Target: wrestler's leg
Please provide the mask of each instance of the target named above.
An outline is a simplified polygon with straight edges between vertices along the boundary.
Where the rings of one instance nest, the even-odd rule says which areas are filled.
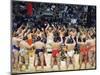
[[[16,71],[18,68],[18,64],[19,60],[18,62],[19,55],[19,52],[16,50],[15,49],[14,55],[15,67]]]
[[[81,69],[83,60],[83,53],[80,53],[79,58],[80,69]]]
[[[93,55],[93,66],[95,66],[96,59],[95,55],[96,57],[95,53],[96,54],[94,50]]]
[[[15,62],[14,57],[14,53],[12,51],[11,56],[11,57],[12,69],[14,69],[14,64]]]
[[[66,64],[65,63],[66,69],[68,69],[67,58],[67,57],[64,59]]]
[[[67,62],[66,60],[66,67],[68,70],[68,68],[70,64],[70,57],[68,55],[66,58]]]
[[[66,52],[65,54],[66,58],[65,56],[65,61],[66,65],[65,63],[66,69],[68,69],[68,60],[67,62],[68,58],[68,54]]]
[[[71,53],[70,60],[71,58],[71,62],[73,66],[73,69],[75,69],[75,65],[74,61],[75,63],[74,55],[75,51],[73,50]]]
[[[89,65],[90,63],[91,67],[95,65],[95,52],[92,50],[89,51],[89,57],[88,55],[89,61]]]
[[[34,57],[34,62],[35,70],[37,70],[37,68],[39,60],[39,57],[36,53]]]
[[[55,59],[52,55],[51,58],[51,70],[53,68]]]
[[[71,58],[71,59],[73,67],[74,70],[75,68],[75,62],[74,64],[75,60],[73,55]]]
[[[44,69],[44,59],[43,52],[40,52],[39,55],[41,63],[41,68]]]
[[[25,62],[24,52],[23,54],[23,52],[25,51],[21,50],[19,52],[19,70],[23,70],[23,66]],[[24,67],[25,67],[25,66],[24,65]]]
[[[58,68],[60,70],[61,61],[60,60],[60,56],[59,55],[56,57]]]
[[[19,57],[19,70],[21,70],[23,64],[22,60],[22,56],[20,54]]]
[[[68,68],[71,63],[71,59],[72,53],[73,52],[69,51],[67,53],[67,66]]]
[[[88,58],[90,66],[92,63],[92,55],[90,50],[88,53]]]
[[[88,53],[86,52],[84,56],[84,57],[85,69],[87,68],[88,57]]]
[[[28,69],[29,62],[29,58],[28,53],[24,56],[26,69]]]
[[[94,64],[95,60],[95,52],[94,51],[90,51],[89,54],[88,58],[89,56],[89,62],[91,66],[91,68]]]

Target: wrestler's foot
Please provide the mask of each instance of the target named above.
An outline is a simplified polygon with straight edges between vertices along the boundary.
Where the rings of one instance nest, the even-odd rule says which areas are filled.
[[[85,69],[87,69],[87,63],[85,63]]]
[[[68,66],[67,65],[66,70],[68,70]]]
[[[22,65],[21,70],[21,71],[25,71],[26,70],[26,66],[24,65]]]
[[[35,65],[35,71],[37,71],[37,67]]]
[[[42,72],[45,72],[44,68],[41,68]]]
[[[51,69],[53,69],[53,66],[51,66]]]
[[[80,63],[79,69],[81,69],[81,65],[82,66]]]
[[[44,70],[44,67],[41,67],[42,70]]]
[[[28,69],[28,65],[26,65],[26,69]]]
[[[14,69],[16,69],[16,65],[14,63],[13,68]]]
[[[75,65],[73,63],[73,69],[75,69]]]
[[[58,66],[58,70],[61,70],[60,66]]]

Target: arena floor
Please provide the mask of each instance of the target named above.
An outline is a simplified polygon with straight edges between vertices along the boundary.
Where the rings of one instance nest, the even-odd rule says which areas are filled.
[[[45,66],[43,71],[41,68],[42,67],[37,67],[37,71],[35,71],[35,69],[33,65],[34,56],[30,57],[30,60],[33,60],[31,61],[30,62],[29,69],[27,70],[18,71],[12,70],[12,73],[25,73],[34,72],[32,73],[37,72],[45,72],[54,71],[59,71],[59,70],[58,69],[58,67],[56,65],[52,68],[54,69],[51,69],[49,63],[50,65],[50,58],[51,54],[47,54],[49,55],[45,55],[46,59],[46,62],[48,62],[46,68]],[[60,71],[66,71],[71,70],[79,70],[79,65],[78,61],[79,57],[79,54],[75,54],[74,56],[75,60],[75,69],[72,68],[74,67],[70,64],[68,69],[66,69],[65,62],[63,61],[61,61],[61,70]],[[95,69],[95,66],[91,67],[90,66],[88,62],[86,69]],[[85,69],[85,66],[83,62],[82,67],[81,69]],[[24,70],[24,67],[23,68]]]

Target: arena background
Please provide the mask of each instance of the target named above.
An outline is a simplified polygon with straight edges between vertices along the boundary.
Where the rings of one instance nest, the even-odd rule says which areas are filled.
[[[49,23],[51,26],[51,24],[58,25],[65,25],[67,27],[83,26],[86,27],[95,27],[96,25],[96,15],[94,14],[96,14],[95,10],[96,12],[96,8],[95,6],[87,5],[89,6],[84,5],[66,4],[55,3],[37,2],[33,2],[17,1],[12,1],[12,12],[11,10],[12,14],[12,31],[17,29],[19,28],[21,24],[25,24],[26,26],[27,22],[30,26],[29,28],[37,27],[38,28],[45,27],[45,25],[43,24]]]

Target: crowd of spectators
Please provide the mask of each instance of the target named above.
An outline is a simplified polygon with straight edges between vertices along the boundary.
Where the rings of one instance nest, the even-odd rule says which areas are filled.
[[[95,6],[81,5],[64,4],[49,3],[45,3],[31,2],[25,2],[15,1],[14,3],[13,1],[12,8],[13,6],[12,15],[12,19],[13,23],[12,21],[13,26],[12,26],[15,31],[22,23],[27,24],[25,23],[29,23],[31,27],[42,27],[40,26],[44,27],[45,23],[47,23],[52,24],[52,23],[56,25],[57,24],[61,25],[63,24],[67,26],[78,26],[76,25],[80,26],[79,25],[88,27],[95,26],[96,24],[96,8]],[[32,14],[27,14],[30,13]]]

